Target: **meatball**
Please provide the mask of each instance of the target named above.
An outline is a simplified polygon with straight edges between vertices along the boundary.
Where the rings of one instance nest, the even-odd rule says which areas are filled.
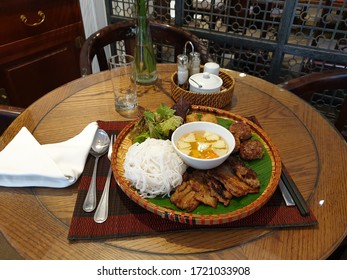
[[[261,142],[258,140],[254,139],[250,139],[250,140],[245,141],[240,144],[240,150],[239,152],[241,159],[247,160],[251,160],[260,159],[262,158],[264,154]]]
[[[235,146],[233,152],[232,150],[232,154],[235,154],[239,152],[241,143],[239,137],[236,136],[234,137],[235,141]]]
[[[241,141],[247,140],[247,139],[251,138],[252,134],[250,126],[245,122],[243,121],[239,121],[241,122],[234,122],[229,128],[230,132],[236,137],[234,138],[238,137],[240,140]]]

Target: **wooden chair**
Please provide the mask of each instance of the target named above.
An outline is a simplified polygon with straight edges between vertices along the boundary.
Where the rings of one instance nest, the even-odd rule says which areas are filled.
[[[92,73],[92,62],[94,57],[96,56],[99,64],[100,70],[103,71],[108,69],[107,59],[104,48],[109,45],[113,45],[120,41],[126,54],[134,55],[135,39],[135,20],[126,20],[124,21],[115,23],[103,28],[89,36],[83,45],[80,54],[80,69],[82,75],[87,75]],[[201,56],[201,63],[203,64],[207,62],[207,49],[194,34],[180,27],[163,24],[151,21],[150,24],[152,39],[157,51],[157,60],[159,63],[166,62],[161,52],[165,47],[169,47],[174,50],[172,62],[176,62],[177,55],[183,53],[185,42],[190,41],[193,43],[195,51],[199,52]]]
[[[335,69],[327,70],[320,72],[316,72],[312,73],[293,79],[281,84],[282,87],[292,92],[302,98],[308,102],[310,102],[312,95],[316,92],[321,92],[327,90],[347,89],[347,69],[341,69],[337,68]],[[347,130],[345,130],[345,125],[347,125],[347,98],[345,98],[343,102],[339,113],[336,118],[334,124],[337,129],[343,136],[347,141]]]
[[[24,108],[16,107],[5,105],[0,105],[0,137],[2,134],[6,129],[19,114],[24,111]]]

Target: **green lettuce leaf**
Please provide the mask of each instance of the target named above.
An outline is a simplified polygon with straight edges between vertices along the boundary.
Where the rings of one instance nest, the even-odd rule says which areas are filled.
[[[167,138],[168,137],[170,136],[171,132],[172,132],[179,126],[183,123],[183,119],[179,116],[175,116],[175,115],[165,121],[159,124],[163,136]]]
[[[132,141],[140,143],[144,141],[148,138],[163,139],[168,139],[173,131],[179,126],[183,123],[183,118],[175,115],[175,110],[161,103],[155,112],[145,111],[144,116],[140,121],[135,124],[130,134]]]
[[[166,120],[170,118],[175,114],[175,110],[174,110],[162,103],[161,103],[159,107],[157,108],[156,112],[159,116],[161,120]]]

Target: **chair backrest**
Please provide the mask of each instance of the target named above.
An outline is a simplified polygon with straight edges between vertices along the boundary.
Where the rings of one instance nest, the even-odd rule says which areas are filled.
[[[122,45],[123,49],[126,54],[134,55],[135,39],[135,20],[126,20],[124,21],[115,23],[103,28],[89,36],[82,47],[80,55],[80,69],[82,75],[87,75],[92,73],[92,63],[94,56],[96,56],[99,64],[100,70],[103,71],[108,69],[107,58],[103,47],[114,44],[118,42]],[[169,48],[173,50],[173,62],[176,62],[177,55],[183,53],[185,42],[190,41],[193,43],[195,51],[200,52],[202,65],[208,61],[207,50],[197,36],[186,30],[180,27],[150,21],[150,27],[153,44],[156,46],[157,61],[160,63],[166,61],[162,52],[164,48]]]
[[[24,111],[24,108],[16,107],[5,105],[0,105],[0,135],[2,135],[2,134],[6,129],[19,114]]]
[[[311,73],[288,81],[280,85],[284,88],[292,92],[307,101],[310,102],[312,95],[317,92],[321,92],[327,90],[347,89],[347,69],[343,69],[335,68],[337,69],[327,70],[320,72]],[[347,134],[344,128],[347,123],[347,98],[344,98],[343,102],[342,102],[340,111],[336,118],[334,125],[343,135],[347,140]]]

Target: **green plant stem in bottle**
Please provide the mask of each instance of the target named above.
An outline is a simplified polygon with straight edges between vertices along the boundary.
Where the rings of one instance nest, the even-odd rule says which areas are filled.
[[[136,37],[135,57],[136,73],[136,78],[138,83],[145,84],[152,83],[156,81],[158,76],[157,71],[156,62],[156,58],[151,37],[149,22],[148,18],[145,16],[137,16]]]

